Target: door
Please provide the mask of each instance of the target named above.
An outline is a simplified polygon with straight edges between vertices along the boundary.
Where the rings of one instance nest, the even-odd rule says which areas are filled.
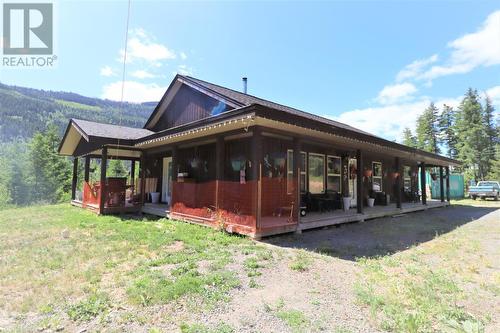
[[[350,159],[349,162],[349,178],[348,182],[349,186],[349,195],[351,198],[351,207],[356,207],[357,205],[357,189],[356,178],[356,174],[355,170],[357,169],[357,160],[355,159]]]
[[[163,159],[163,165],[162,192],[162,202],[164,202],[170,204],[172,191],[172,157],[166,157],[164,158]]]

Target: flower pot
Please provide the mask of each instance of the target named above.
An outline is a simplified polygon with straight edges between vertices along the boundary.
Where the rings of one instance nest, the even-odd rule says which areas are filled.
[[[368,207],[372,207],[374,206],[375,198],[369,198],[367,199]]]
[[[344,211],[348,211],[350,209],[351,197],[343,197],[343,209]]]
[[[364,176],[368,178],[372,176],[372,170],[366,169],[368,170],[364,170]]]
[[[150,193],[151,197],[151,202],[154,203],[159,203],[160,193],[158,192],[152,192]]]

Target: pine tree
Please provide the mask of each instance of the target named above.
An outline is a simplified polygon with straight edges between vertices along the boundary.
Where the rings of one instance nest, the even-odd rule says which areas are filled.
[[[402,143],[407,146],[414,148],[418,147],[417,146],[417,143],[416,138],[413,134],[410,129],[406,127],[403,132],[403,139]]]
[[[492,170],[493,163],[496,159],[496,147],[499,143],[499,135],[498,130],[495,123],[494,114],[495,110],[490,99],[487,95],[485,101],[485,106],[483,110],[483,123],[485,127],[486,139],[486,145],[484,153],[485,161],[485,173],[488,174]]]
[[[458,159],[463,162],[466,180],[474,179],[479,180],[485,179],[487,168],[487,162],[484,154],[487,147],[487,135],[484,124],[483,109],[479,101],[479,97],[477,91],[469,88],[458,108],[456,119],[457,147]]]
[[[438,122],[441,140],[446,146],[447,152],[447,156],[454,159],[457,155],[456,147],[457,143],[457,137],[455,131],[455,112],[452,107],[445,104],[443,107],[442,113],[439,117]]]
[[[30,143],[29,148],[29,152],[34,186],[32,191],[33,197],[33,201],[54,203],[63,200],[69,194],[71,187],[71,172],[72,168],[69,159],[58,155],[58,146],[60,140],[57,129],[54,125],[49,125],[46,131],[36,133]]]
[[[417,142],[417,148],[430,152],[434,153],[439,154],[440,150],[438,144],[439,146],[438,131],[438,110],[432,102],[431,102],[428,108],[426,108],[423,114],[418,117],[417,122],[416,134]]]

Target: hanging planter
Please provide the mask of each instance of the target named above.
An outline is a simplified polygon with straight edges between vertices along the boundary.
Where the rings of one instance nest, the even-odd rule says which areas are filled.
[[[232,170],[236,172],[241,170],[244,169],[246,161],[241,157],[238,158],[235,158],[231,160],[231,162]]]
[[[194,158],[190,161],[190,165],[193,169],[197,169],[200,165],[201,162],[199,158],[196,157]]]
[[[373,172],[371,169],[365,169],[364,172],[364,176],[368,178],[372,176]]]
[[[437,174],[435,173],[431,173],[431,177],[433,181],[436,181],[437,179]]]
[[[400,177],[400,173],[398,172],[392,172],[390,175],[391,178],[396,179]]]

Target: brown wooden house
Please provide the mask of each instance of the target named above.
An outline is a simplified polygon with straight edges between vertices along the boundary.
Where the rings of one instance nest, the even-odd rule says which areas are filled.
[[[145,212],[224,228],[229,231],[257,237],[360,220],[447,205],[449,200],[447,186],[449,167],[460,164],[455,160],[408,147],[376,136],[344,124],[191,77],[177,75],[142,129],[71,119],[59,148],[60,155],[74,156],[73,203],[101,213]],[[418,174],[425,172],[426,168],[433,168],[436,181],[441,183],[441,200],[435,201],[426,200],[426,191],[418,192]],[[129,174],[107,177],[107,162],[113,159],[130,161]],[[81,194],[77,198],[79,157],[84,159],[84,176]],[[99,163],[98,170],[91,170],[91,158]],[[421,177],[421,188],[426,189],[425,177]],[[92,181],[92,173],[101,174]]]

